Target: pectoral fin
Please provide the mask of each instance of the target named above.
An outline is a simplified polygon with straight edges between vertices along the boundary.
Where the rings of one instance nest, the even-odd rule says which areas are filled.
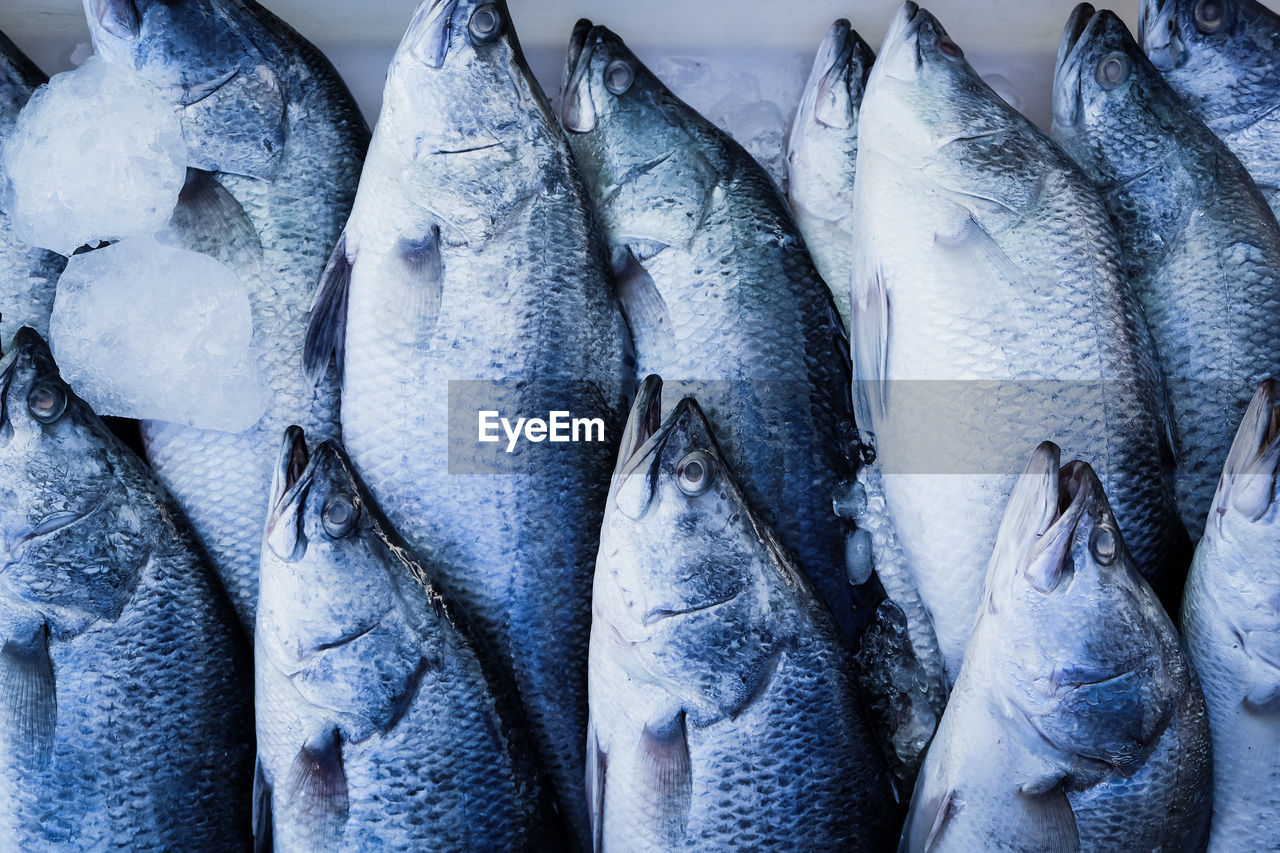
[[[349,797],[342,755],[342,745],[339,733],[335,729],[301,748],[295,760],[290,775],[288,787],[290,797],[301,815],[315,827],[315,834],[327,846],[341,838],[349,810]]]
[[[655,806],[659,824],[662,828],[662,841],[673,846],[683,839],[692,799],[692,770],[687,735],[685,714],[681,710],[673,720],[656,726],[646,725],[641,733],[640,752],[641,766],[646,785],[652,795],[648,798]]]
[[[225,263],[237,265],[262,259],[262,247],[258,231],[238,201],[210,172],[189,167],[186,180],[168,227],[167,237],[184,248],[209,255]]]
[[[28,637],[11,637],[0,650],[0,696],[3,702],[4,723],[2,736],[8,739],[11,751],[26,768],[35,769],[46,767],[51,759],[56,721],[56,701],[55,674],[48,646],[48,631],[45,623],[40,623]]]
[[[255,762],[255,773],[253,786],[251,819],[254,853],[271,853],[273,846],[273,835],[271,802],[272,790],[265,778],[260,759]]]

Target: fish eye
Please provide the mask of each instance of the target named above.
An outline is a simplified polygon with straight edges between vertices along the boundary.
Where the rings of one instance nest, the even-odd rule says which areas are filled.
[[[1132,71],[1132,61],[1123,53],[1111,53],[1104,57],[1099,63],[1096,74],[1097,81],[1102,88],[1108,90],[1116,88],[1127,81]]]
[[[1110,566],[1117,560],[1119,547],[1118,538],[1115,530],[1108,525],[1103,524],[1095,528],[1091,534],[1089,546],[1094,560],[1101,566]]]
[[[953,60],[959,60],[964,57],[964,53],[961,47],[951,39],[946,37],[941,37],[936,43],[939,51],[945,56]]]
[[[1226,10],[1224,0],[1199,0],[1194,9],[1193,15],[1196,26],[1202,33],[1210,34],[1220,29],[1226,21]]]
[[[679,489],[688,496],[695,497],[707,492],[715,482],[718,466],[714,456],[703,450],[694,450],[685,456],[678,465],[676,471],[676,479]]]
[[[30,391],[27,400],[29,410],[33,418],[43,424],[50,424],[57,420],[65,411],[67,404],[67,398],[64,389],[57,385],[48,382],[36,384]]]
[[[604,83],[607,90],[615,95],[622,95],[629,89],[634,81],[634,70],[628,62],[621,60],[615,60],[607,66],[604,72]]]
[[[469,20],[468,29],[474,41],[482,43],[492,41],[500,34],[502,21],[501,16],[495,5],[491,4],[486,4],[477,8]]]
[[[335,493],[327,498],[321,510],[321,520],[325,533],[330,537],[336,539],[342,538],[352,531],[359,517],[359,511],[357,507],[349,496],[341,493]]]

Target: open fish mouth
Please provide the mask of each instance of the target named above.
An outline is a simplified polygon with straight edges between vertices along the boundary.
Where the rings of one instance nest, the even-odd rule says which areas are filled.
[[[1061,127],[1070,127],[1078,124],[1082,116],[1081,73],[1082,47],[1088,40],[1098,16],[1095,8],[1087,3],[1082,3],[1075,8],[1064,31],[1059,47],[1053,86],[1053,121]]]
[[[590,92],[590,85],[587,77],[590,72],[591,60],[598,38],[588,47],[597,30],[590,20],[582,19],[574,25],[567,56],[564,87],[562,94],[561,122],[566,130],[573,133],[586,133],[595,129],[597,122],[595,105]]]

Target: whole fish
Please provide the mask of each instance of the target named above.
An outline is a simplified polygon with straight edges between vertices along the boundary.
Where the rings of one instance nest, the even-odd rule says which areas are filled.
[[[524,729],[513,689],[439,587],[433,567],[419,561],[385,519],[339,444],[327,440],[309,457],[302,429],[288,429],[274,478],[266,529],[256,630],[256,706],[259,764],[256,827],[260,845],[276,851],[365,850],[549,850],[561,848],[551,792]]]
[[[1212,803],[1210,736],[1204,700],[1174,627],[1149,586],[1137,572],[1099,479],[1087,464],[1076,461],[1060,469],[1060,449],[1048,442],[1038,448],[1013,492],[990,562],[983,601],[958,679],[920,775],[899,850],[908,853],[959,851],[1194,851],[1203,849]]]
[[[1148,56],[1174,89],[1183,97],[1185,105],[1218,135],[1246,167],[1274,211],[1280,214],[1280,15],[1255,0],[1142,0],[1139,26],[1140,38]]]
[[[180,118],[193,166],[173,221],[174,240],[229,262],[248,287],[254,321],[253,346],[272,401],[257,425],[236,435],[161,422],[144,422],[143,436],[149,461],[185,509],[205,543],[247,631],[253,628],[261,531],[245,520],[263,517],[279,435],[289,424],[299,424],[318,440],[338,435],[338,384],[332,374],[317,385],[303,375],[303,347],[314,287],[351,206],[369,132],[351,95],[327,59],[286,24],[251,0],[84,0],[94,47],[111,61],[134,68],[173,100]]]
[[[873,69],[860,115],[854,227],[859,252],[853,282],[853,344],[859,424],[878,453],[888,511],[935,626],[950,677],[954,680],[973,623],[992,542],[1025,451],[1046,436],[1095,461],[1111,493],[1141,572],[1181,577],[1190,553],[1173,501],[1167,420],[1155,350],[1125,276],[1118,241],[1102,200],[1088,180],[1048,138],[984,84],[933,15],[907,2],[895,20]]]
[[[850,292],[849,283],[853,265],[854,237],[851,227],[861,101],[874,59],[874,51],[843,18],[833,23],[818,51],[788,138],[788,200],[818,272],[830,287],[841,316],[848,327]]]
[[[651,376],[642,386],[625,433],[603,526],[595,579],[589,668],[591,721],[588,743],[588,779],[596,850],[882,850],[891,842],[896,823],[879,755],[858,711],[844,647],[830,614],[762,518],[753,511],[696,400],[686,396],[662,422],[661,381]]]
[[[243,850],[248,839],[252,763],[251,678],[242,632],[199,542],[175,502],[144,466],[64,383],[44,341],[32,329],[23,328],[0,363],[4,441],[0,451],[2,555],[0,593],[0,846],[6,850]]]
[[[1262,384],[1246,413],[1228,457],[1207,526],[1191,567],[1183,603],[1182,624],[1188,649],[1204,691],[1213,736],[1214,808],[1209,847],[1210,851],[1280,850],[1280,623],[1280,384],[1271,379]]]
[[[47,337],[57,281],[67,260],[55,253],[25,245],[14,237],[7,212],[0,205],[0,319],[6,328],[30,327]],[[47,82],[47,76],[1,32],[0,35],[0,148],[16,123],[18,115],[37,87]]]
[[[538,747],[548,766],[562,807],[583,843],[588,835],[583,784],[590,584],[614,443],[625,418],[627,332],[611,290],[602,242],[591,218],[590,203],[547,99],[527,66],[505,4],[472,0],[423,0],[392,61],[379,119],[354,208],[320,288],[309,343],[309,365],[316,376],[336,350],[343,373],[342,423],[346,448],[383,510],[416,552],[442,570],[441,582],[514,676]],[[559,411],[601,421],[606,441],[555,444],[501,441],[513,452],[477,443],[478,415],[486,410],[516,420]]]
[[[1172,407],[1178,456],[1177,496],[1184,523],[1194,539],[1202,532],[1232,433],[1258,381],[1280,373],[1280,345],[1275,332],[1280,319],[1280,226],[1243,166],[1211,131],[1190,113],[1149,62],[1115,13],[1078,6],[1064,36],[1055,83],[1053,135],[1102,190],[1127,257],[1131,277],[1157,345]]]

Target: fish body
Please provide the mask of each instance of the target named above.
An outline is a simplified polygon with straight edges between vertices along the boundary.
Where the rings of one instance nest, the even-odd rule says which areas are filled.
[[[1139,26],[1140,40],[1149,58],[1183,99],[1186,106],[1214,131],[1247,168],[1274,212],[1280,213],[1280,98],[1280,15],[1256,0],[1142,0]]]
[[[1038,449],[1014,490],[992,556],[982,604],[959,676],[921,772],[899,851],[1192,851],[1203,850],[1212,803],[1212,758],[1204,698],[1171,621],[1130,558],[1100,482],[1086,463],[1074,462],[1060,469],[1060,449],[1048,442]]]
[[[339,444],[325,441],[309,456],[301,429],[287,432],[274,482],[265,536],[255,647],[259,777],[257,827],[276,851],[364,850],[554,850],[563,847],[549,786],[524,729],[513,687],[439,589],[433,569],[417,560],[384,518]]]
[[[30,327],[47,337],[57,281],[66,263],[65,259],[55,253],[25,245],[14,237],[7,212],[0,208],[0,283],[0,318],[6,328]],[[47,77],[12,41],[0,32],[0,146],[14,127],[18,115],[36,89],[47,82]]]
[[[1172,410],[1178,463],[1177,496],[1183,521],[1194,540],[1204,528],[1234,425],[1238,423],[1258,382],[1280,374],[1280,349],[1275,336],[1280,317],[1280,226],[1245,169],[1221,141],[1193,115],[1145,57],[1118,16],[1082,4],[1066,30],[1055,86],[1054,136],[1102,190],[1127,255],[1130,278],[1141,301],[1158,350]]]
[[[319,372],[337,349],[343,375],[342,423],[346,448],[384,512],[418,554],[442,567],[442,583],[515,678],[534,736],[570,822],[585,842],[586,810],[582,780],[590,585],[614,443],[624,420],[627,332],[611,290],[603,247],[591,215],[590,203],[553,113],[524,59],[506,5],[463,0],[424,0],[392,61],[380,115],[355,205],[321,287],[312,329],[311,366]],[[494,463],[475,442],[478,410],[492,409],[513,420],[559,410],[602,421],[606,442],[526,445]]]
[[[1280,850],[1280,655],[1280,508],[1277,469],[1280,459],[1280,388],[1273,379],[1261,386],[1242,422],[1224,468],[1207,527],[1195,554],[1183,602],[1182,625],[1189,653],[1203,687],[1213,734],[1214,806],[1209,851]]]
[[[834,23],[819,48],[787,141],[788,200],[816,268],[830,288],[842,318],[848,323],[854,239],[851,227],[860,106],[874,59],[874,51],[842,18]]]
[[[248,656],[237,620],[196,537],[176,504],[145,467],[63,382],[44,342],[32,329],[22,329],[0,365],[6,440],[0,456],[6,498],[0,513],[4,542],[0,621],[0,846],[7,850],[243,850],[247,843],[252,769],[251,679]]]
[[[1102,200],[1087,179],[1053,143],[984,84],[932,15],[907,2],[892,27],[870,76],[860,118],[854,229],[860,254],[853,280],[852,334],[858,423],[878,458],[889,516],[935,626],[949,676],[954,681],[977,610],[988,554],[1020,465],[1018,457],[1047,437],[1095,460],[1143,573],[1177,575],[1189,559],[1189,548],[1174,505],[1167,419],[1155,349],[1125,275],[1120,247]]]
[[[696,401],[685,397],[662,423],[661,381],[651,376],[642,387],[626,431],[603,528],[595,578],[589,672],[591,721],[588,743],[588,781],[596,850],[886,849],[896,824],[879,755],[858,710],[846,653],[830,614],[766,525],[750,508]]]
[[[339,387],[334,374],[312,384],[303,372],[303,347],[315,286],[352,203],[369,132],[354,100],[328,60],[286,24],[252,0],[84,0],[95,48],[110,60],[133,68],[159,88],[177,106],[192,165],[167,239],[228,262],[248,287],[254,322],[252,345],[271,400],[258,424],[236,435],[149,420],[142,428],[148,460],[185,509],[208,548],[247,630],[253,626],[261,532],[245,520],[263,517],[278,437],[289,424],[299,424],[318,440],[338,436]]]

